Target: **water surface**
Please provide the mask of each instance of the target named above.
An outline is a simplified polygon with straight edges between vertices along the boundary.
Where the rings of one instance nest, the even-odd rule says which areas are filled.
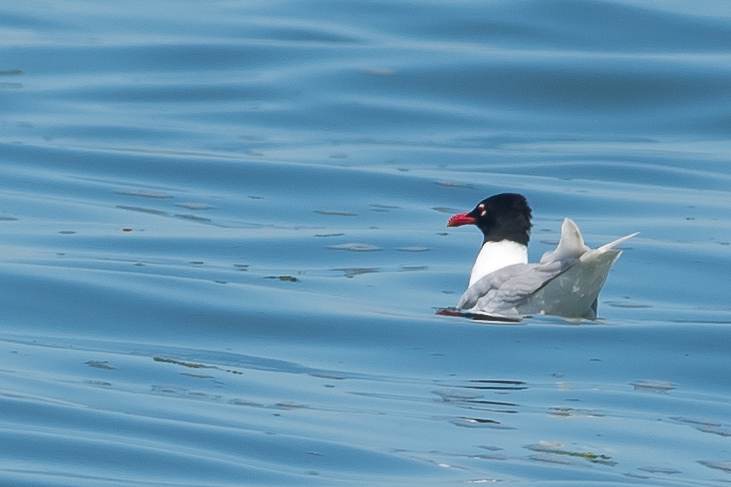
[[[503,482],[519,485],[718,485],[731,480],[728,281],[731,243],[729,140],[731,12],[725,2],[590,1],[586,2],[395,2],[136,2],[18,2],[0,7],[0,103],[0,227],[2,231],[0,364],[1,482],[10,485],[435,485]],[[435,309],[456,305],[481,240],[473,228],[446,229],[447,218],[500,191],[522,192],[535,208],[531,260],[556,244],[562,218],[573,217],[592,247],[636,231],[600,295],[599,321],[579,323],[541,317],[503,326],[435,315]]]

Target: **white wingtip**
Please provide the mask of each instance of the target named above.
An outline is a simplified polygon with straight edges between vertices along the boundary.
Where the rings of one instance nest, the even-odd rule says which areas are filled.
[[[641,232],[636,232],[629,235],[620,238],[597,248],[597,251],[602,252],[609,250],[618,245],[635,236]]]
[[[568,258],[578,258],[590,249],[585,244],[581,233],[575,222],[569,218],[565,218],[562,224],[560,240],[555,250],[544,253],[540,260],[541,263],[556,261]]]

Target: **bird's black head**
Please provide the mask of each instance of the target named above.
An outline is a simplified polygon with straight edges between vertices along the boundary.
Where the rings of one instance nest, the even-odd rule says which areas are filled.
[[[529,243],[532,216],[531,209],[525,197],[519,194],[511,193],[503,193],[488,197],[479,203],[472,211],[455,215],[448,220],[447,227],[454,227],[469,224],[474,224],[483,232],[484,242],[510,240],[525,245]]]

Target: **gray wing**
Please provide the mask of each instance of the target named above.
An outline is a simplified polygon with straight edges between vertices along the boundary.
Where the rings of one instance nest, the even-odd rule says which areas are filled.
[[[542,287],[519,305],[518,314],[525,315],[546,314],[576,319],[582,318],[595,320],[597,316],[597,298],[605,282],[612,265],[620,255],[622,251],[615,249],[607,250],[591,250],[582,255],[573,265],[564,272],[551,279]]]
[[[531,264],[517,264],[506,267],[485,276],[468,288],[461,297],[457,307],[477,312],[502,316],[515,316],[523,314],[519,309],[531,296],[549,281],[567,270],[575,263],[578,259],[565,259],[557,261]]]

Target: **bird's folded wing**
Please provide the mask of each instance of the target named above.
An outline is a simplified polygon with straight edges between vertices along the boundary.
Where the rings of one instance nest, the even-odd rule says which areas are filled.
[[[586,253],[564,272],[551,279],[542,287],[534,293],[519,306],[518,313],[522,315],[547,314],[567,318],[577,318],[596,319],[596,300],[605,282],[611,266],[621,254],[620,250],[610,248],[606,250],[591,250]]]
[[[467,289],[461,297],[457,306],[461,309],[472,309],[486,313],[509,314],[517,314],[516,307],[546,283],[571,267],[577,259],[566,259],[547,263],[517,264],[505,267],[483,277]]]
[[[631,238],[639,234],[639,232],[635,232],[603,245],[597,248],[596,250],[602,253],[612,249],[618,245]]]
[[[571,218],[565,218],[561,227],[561,234],[559,242],[556,249],[544,253],[540,260],[540,263],[545,263],[553,261],[557,261],[569,258],[577,258],[590,249],[584,242],[583,237],[576,223]]]

